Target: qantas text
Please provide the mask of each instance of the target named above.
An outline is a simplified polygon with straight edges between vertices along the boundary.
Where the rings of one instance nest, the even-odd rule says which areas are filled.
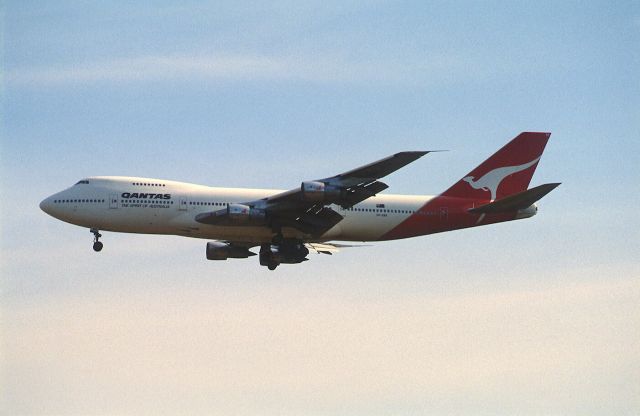
[[[125,199],[162,199],[167,200],[171,199],[171,194],[167,194],[145,193],[130,193],[126,192],[121,194],[121,197]]]

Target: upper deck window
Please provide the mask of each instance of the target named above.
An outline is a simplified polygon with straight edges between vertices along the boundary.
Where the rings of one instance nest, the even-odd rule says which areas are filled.
[[[74,185],[83,184],[89,184],[89,181],[85,179],[79,181]]]

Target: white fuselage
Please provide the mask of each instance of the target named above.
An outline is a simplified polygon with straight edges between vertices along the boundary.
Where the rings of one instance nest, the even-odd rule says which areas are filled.
[[[75,185],[44,200],[40,205],[43,210],[56,218],[79,226],[117,232],[156,234],[168,234],[233,242],[271,242],[274,232],[267,226],[221,226],[204,224],[194,221],[197,214],[223,209],[230,203],[244,203],[275,195],[284,191],[267,189],[219,188],[166,180],[132,177],[93,177],[80,181]],[[333,240],[352,241],[377,241],[433,198],[429,196],[394,195],[376,195],[349,209],[330,206],[345,218],[319,238],[306,235],[293,228],[283,228],[283,236],[314,242]]]

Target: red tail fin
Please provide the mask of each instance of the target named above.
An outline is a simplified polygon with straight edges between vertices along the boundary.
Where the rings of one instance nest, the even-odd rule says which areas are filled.
[[[483,200],[496,200],[515,193],[521,192],[527,189],[551,133],[523,132],[507,144],[451,187],[441,194],[442,196],[468,198]]]

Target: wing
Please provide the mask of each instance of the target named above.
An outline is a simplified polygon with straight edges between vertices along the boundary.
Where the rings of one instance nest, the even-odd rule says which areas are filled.
[[[225,209],[197,215],[196,221],[207,224],[224,225],[268,225],[277,233],[284,227],[293,227],[307,234],[317,236],[321,235],[341,221],[344,217],[328,206],[333,204],[348,208],[388,188],[386,184],[378,180],[414,161],[428,153],[428,151],[410,151],[399,153],[338,175],[322,179],[302,182],[300,187],[259,200],[238,204],[231,204]]]

